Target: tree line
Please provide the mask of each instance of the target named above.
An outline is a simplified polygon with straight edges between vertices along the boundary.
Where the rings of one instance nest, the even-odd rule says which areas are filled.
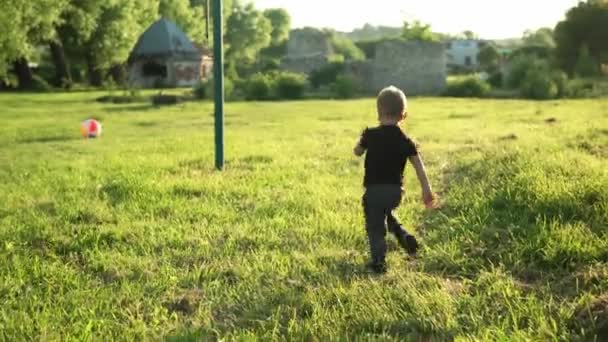
[[[174,22],[187,33],[194,43],[210,48],[213,42],[207,34],[207,28],[212,29],[213,22],[208,23],[206,14],[213,1],[203,0],[0,0],[0,26],[4,28],[0,33],[0,80],[16,83],[20,89],[31,89],[35,79],[29,63],[34,59],[39,59],[40,51],[47,51],[55,74],[49,80],[55,87],[69,87],[74,80],[86,81],[93,86],[101,86],[106,79],[111,79],[118,83],[124,82],[128,57],[139,36],[157,19],[164,17]],[[284,9],[257,10],[253,5],[236,0],[224,0],[225,50],[228,68],[233,71],[239,66],[253,64],[263,51],[266,59],[271,59],[283,50],[290,30],[290,16]]]

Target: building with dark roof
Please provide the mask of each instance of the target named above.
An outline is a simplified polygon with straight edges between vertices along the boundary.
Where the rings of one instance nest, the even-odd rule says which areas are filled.
[[[163,17],[149,27],[140,37],[129,57],[129,81],[132,86],[143,88],[160,87],[189,87],[211,76],[213,62],[211,57],[195,46],[189,37],[177,26]]]

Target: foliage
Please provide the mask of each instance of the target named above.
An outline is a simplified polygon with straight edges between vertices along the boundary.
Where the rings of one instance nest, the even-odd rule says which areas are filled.
[[[553,37],[554,35],[553,29],[549,28],[541,28],[535,31],[528,30],[524,32],[523,42],[525,46],[532,46],[543,47],[551,49],[555,48],[555,42]]]
[[[376,26],[366,23],[363,27],[354,29],[353,31],[345,34],[345,36],[352,40],[356,42],[367,41],[374,41],[384,39],[388,39],[400,37],[402,32],[402,28],[397,27],[381,26]]]
[[[277,94],[279,98],[284,99],[299,99],[303,97],[307,84],[306,76],[302,74],[295,73],[289,72],[281,72],[277,74],[276,79]]]
[[[330,38],[332,49],[335,54],[344,56],[344,60],[352,60],[356,61],[365,59],[365,53],[350,39],[337,34],[333,30],[330,34]]]
[[[511,63],[512,64],[507,78],[507,86],[513,89],[518,88],[522,85],[528,71],[533,70],[542,70],[549,73],[550,67],[549,63],[545,60],[532,56],[521,55],[515,58]]]
[[[0,27],[2,27],[0,34],[0,80],[6,79],[8,71],[12,63],[19,58],[29,59],[35,52],[35,50],[38,46],[55,38],[55,32],[54,27],[61,22],[61,14],[67,4],[67,0],[39,0],[35,1],[21,0],[0,0]]]
[[[265,17],[263,13],[256,9],[251,2],[244,5],[239,2],[235,2],[232,14],[227,21],[227,27],[225,35],[226,45],[226,56],[228,64],[251,63],[254,61],[261,49],[269,46],[271,42],[272,27],[269,19]]]
[[[495,72],[499,66],[500,58],[500,54],[497,48],[492,44],[485,44],[480,50],[478,54],[478,59],[481,66],[484,70],[491,72]]]
[[[596,63],[608,63],[608,24],[608,1],[604,0],[588,0],[579,2],[578,5],[570,9],[566,15],[566,19],[558,23],[555,29],[556,52],[557,58],[561,68],[570,74],[574,73],[581,54],[583,45],[587,47],[590,55],[594,59]]]
[[[273,8],[271,9],[267,9],[262,13],[269,21],[271,25],[272,29],[271,36],[271,46],[277,46],[281,45],[286,42],[288,38],[291,25],[291,18],[289,14],[285,9],[279,8]]]
[[[209,89],[208,81],[199,81],[193,88],[193,94],[195,98],[199,100],[206,99],[208,98],[208,87]]]
[[[159,14],[164,17],[172,21],[188,35],[191,40],[200,44],[206,41],[205,18],[204,14],[205,12],[203,5],[194,5],[188,0],[160,0],[159,7]]]
[[[491,74],[488,78],[487,82],[494,88],[499,88],[503,87],[504,83],[504,78],[503,73],[498,71]]]
[[[416,40],[437,42],[440,41],[439,36],[432,31],[430,25],[421,23],[420,21],[416,21],[412,22],[404,22],[403,27],[402,33],[401,37],[407,40]]]
[[[247,100],[267,100],[272,97],[276,82],[272,75],[268,75],[260,73],[254,75],[248,79],[245,85],[246,89],[245,90]]]
[[[49,92],[53,90],[53,87],[43,78],[37,75],[33,75],[33,82],[31,90],[37,92]]]
[[[581,77],[589,77],[598,76],[600,72],[599,64],[595,58],[590,55],[588,47],[586,45],[582,45],[580,49],[579,55],[574,70],[575,75]]]
[[[491,91],[491,86],[486,82],[477,77],[473,76],[461,78],[454,80],[449,80],[447,88],[444,93],[444,96],[455,97],[485,97]]]
[[[345,71],[345,66],[344,62],[339,61],[335,61],[325,65],[319,69],[312,72],[310,76],[310,82],[313,88],[317,89],[322,86],[327,85],[333,84],[337,79],[339,75]]]
[[[533,69],[527,71],[520,88],[521,94],[524,98],[539,100],[545,100],[557,98],[559,94],[559,90],[556,84],[553,80],[550,73],[548,73],[544,70],[540,69]]]
[[[353,98],[360,91],[360,86],[355,78],[345,75],[339,75],[336,80],[332,85],[332,91],[334,95],[338,98],[345,99]]]

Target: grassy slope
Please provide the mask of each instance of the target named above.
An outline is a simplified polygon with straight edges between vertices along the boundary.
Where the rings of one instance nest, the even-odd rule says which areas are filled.
[[[130,339],[176,337],[256,337],[332,338],[367,335],[392,338],[473,339],[583,339],[608,335],[608,100],[543,102],[439,99],[412,99],[407,130],[421,143],[435,189],[443,194],[443,209],[424,213],[412,169],[407,170],[407,197],[398,215],[422,240],[426,248],[416,262],[407,261],[391,240],[390,271],[385,277],[373,277],[362,272],[367,250],[360,207],[362,162],[349,155],[361,128],[374,123],[373,100],[333,102],[231,103],[227,110],[227,170],[221,174],[213,170],[213,123],[211,104],[192,104],[159,110],[140,104],[125,106],[96,104],[94,93],[41,95],[0,95],[0,303],[0,339]],[[78,122],[89,115],[101,118],[105,131],[102,139],[85,141],[78,138]]]

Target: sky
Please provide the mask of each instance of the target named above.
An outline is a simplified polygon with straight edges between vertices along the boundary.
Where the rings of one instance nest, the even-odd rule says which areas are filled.
[[[520,38],[525,30],[546,27],[554,27],[557,22],[563,19],[567,10],[577,4],[579,0],[375,0],[371,1],[355,0],[250,0],[260,9],[281,7],[287,9],[292,18],[292,26],[296,28],[306,26],[333,28],[342,31],[350,31],[367,23],[374,25],[401,26],[404,20],[417,20],[430,25],[435,32],[450,33],[456,34],[466,30],[471,30],[484,39]]]

